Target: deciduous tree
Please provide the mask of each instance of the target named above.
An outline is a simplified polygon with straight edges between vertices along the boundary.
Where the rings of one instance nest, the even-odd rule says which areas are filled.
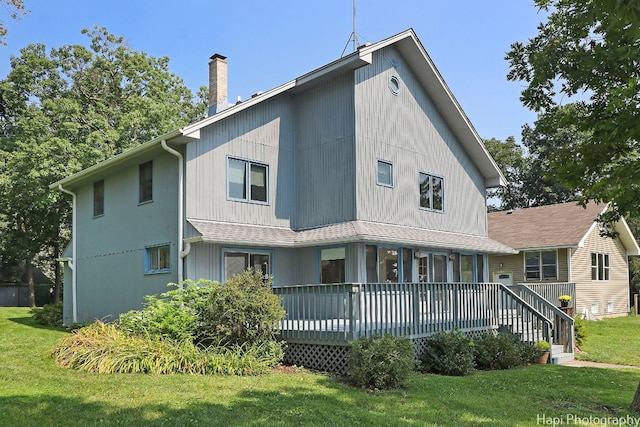
[[[538,35],[524,43],[513,43],[506,57],[511,67],[507,79],[526,82],[521,98],[524,105],[539,113],[539,124],[551,132],[561,129],[566,139],[556,139],[557,146],[546,145],[550,171],[562,183],[587,200],[613,202],[617,209],[611,217],[603,218],[603,222],[613,221],[621,214],[627,215],[640,210],[640,200],[637,196],[640,186],[640,3],[635,1],[613,0],[535,0],[536,5],[548,14],[547,20],[538,26]],[[568,100],[575,100],[572,105],[566,105]]]
[[[49,260],[59,254],[69,233],[70,199],[58,192],[48,190],[48,184],[194,120],[204,113],[206,107],[202,87],[197,100],[180,78],[168,70],[169,58],[156,58],[129,48],[123,38],[112,35],[105,28],[82,30],[90,39],[90,46],[72,45],[47,50],[43,44],[29,45],[21,50],[21,56],[11,58],[11,72],[0,84],[0,188],[3,198],[0,208],[0,247],[3,259],[23,263],[29,268],[38,258],[44,252]]]

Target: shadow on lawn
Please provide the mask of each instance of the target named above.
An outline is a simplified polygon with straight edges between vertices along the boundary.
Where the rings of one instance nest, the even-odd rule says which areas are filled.
[[[230,406],[214,403],[215,396],[202,396],[203,402],[189,400],[185,408],[177,408],[167,404],[150,404],[137,407],[127,407],[127,402],[117,406],[102,402],[89,402],[79,399],[48,395],[26,396],[11,396],[0,398],[0,424],[4,427],[22,427],[50,425],[79,426],[93,425],[158,426],[286,426],[294,425],[309,426],[388,426],[409,424],[451,426],[467,425],[452,414],[446,419],[435,419],[429,413],[428,406],[421,409],[415,407],[409,411],[392,410],[389,414],[387,405],[372,404],[372,397],[363,391],[361,396],[354,399],[339,393],[332,395],[313,393],[305,387],[286,387],[277,391],[247,390],[238,394]],[[500,419],[487,419],[473,424],[479,426],[512,427],[514,420]],[[393,407],[402,403],[388,402]],[[387,394],[379,398],[390,400]],[[396,397],[402,400],[402,392]],[[182,407],[185,402],[178,402]]]
[[[61,328],[51,327],[39,324],[35,321],[33,317],[29,316],[21,317],[7,318],[7,320],[21,325],[30,327],[35,329],[56,330],[65,330],[65,328],[59,327]]]

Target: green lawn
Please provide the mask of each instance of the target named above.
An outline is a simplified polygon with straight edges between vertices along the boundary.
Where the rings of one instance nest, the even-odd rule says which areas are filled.
[[[577,359],[592,361],[626,365],[640,366],[640,316],[626,316],[624,317],[612,318],[599,321],[590,321],[586,322],[588,333],[586,342],[581,349],[585,351],[585,354],[577,354]]]
[[[332,376],[310,372],[278,373],[256,377],[119,375],[91,374],[58,368],[48,356],[48,352],[66,332],[39,327],[33,323],[26,309],[0,307],[0,426],[91,426],[95,425],[158,426],[378,426],[542,426],[554,416],[568,424],[574,417],[589,418],[634,416],[627,410],[640,379],[640,370],[617,370],[536,365],[510,371],[480,372],[464,378],[415,374],[406,389],[373,393],[346,385]]]

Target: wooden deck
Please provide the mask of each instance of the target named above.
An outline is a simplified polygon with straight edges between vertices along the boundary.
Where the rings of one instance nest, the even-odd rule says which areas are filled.
[[[525,298],[502,284],[494,283],[374,283],[370,284],[327,284],[286,287],[274,287],[274,292],[282,297],[287,314],[281,325],[281,336],[286,342],[346,346],[350,341],[366,336],[390,334],[414,339],[425,338],[438,332],[458,329],[470,333],[502,329],[518,334],[524,342],[533,342],[544,339],[550,342],[561,340],[567,342],[573,338],[560,336],[560,328],[553,327],[561,315],[550,309],[546,310],[555,316],[545,316],[541,309],[544,304],[534,294],[527,294]]]

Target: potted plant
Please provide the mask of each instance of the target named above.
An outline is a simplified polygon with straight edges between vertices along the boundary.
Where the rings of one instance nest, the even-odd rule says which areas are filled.
[[[572,298],[570,295],[562,295],[558,297],[559,302],[560,300],[561,306],[562,307],[567,307]]]
[[[547,364],[550,352],[551,346],[548,341],[544,340],[540,340],[535,343],[535,349],[538,355],[538,364]]]

